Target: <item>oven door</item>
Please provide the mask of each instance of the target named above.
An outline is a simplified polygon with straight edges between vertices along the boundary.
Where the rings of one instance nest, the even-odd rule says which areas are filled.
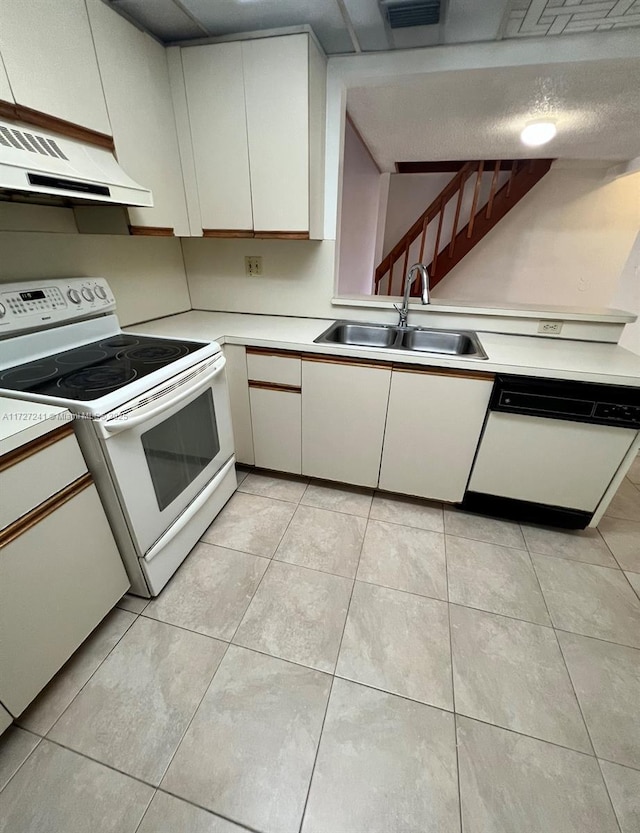
[[[182,373],[170,382],[139,397],[99,420],[97,426],[111,473],[140,556],[144,555],[216,475],[233,454],[233,440],[228,392],[224,370],[225,360],[222,354],[208,359]]]

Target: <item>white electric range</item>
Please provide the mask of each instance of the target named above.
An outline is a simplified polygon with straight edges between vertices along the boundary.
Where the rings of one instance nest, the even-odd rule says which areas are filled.
[[[157,595],[237,487],[229,398],[224,370],[225,360],[218,344],[122,333],[115,311],[115,301],[106,280],[78,278],[0,284],[0,395],[66,407],[75,415],[74,425],[79,442],[97,486],[130,579],[133,592],[143,596]]]

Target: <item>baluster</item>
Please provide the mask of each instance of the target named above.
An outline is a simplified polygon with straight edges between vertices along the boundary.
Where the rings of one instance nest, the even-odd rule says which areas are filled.
[[[423,223],[421,244],[420,246],[418,262],[423,263],[423,258],[427,232],[429,221],[428,216],[426,216]]]
[[[439,220],[434,249],[434,253],[432,262],[431,277],[435,276],[437,267],[437,261],[439,250],[439,244],[440,240],[443,221],[444,211],[444,206],[440,205]]]
[[[487,207],[486,215],[486,219],[489,219],[491,216],[494,198],[496,192],[499,173],[501,165],[501,161],[497,159],[495,166],[491,183],[491,187]]]
[[[393,280],[393,272],[394,260],[391,258],[390,262],[389,273],[387,292],[387,295],[391,295],[392,284]]]
[[[484,170],[484,161],[481,161],[478,167],[476,181],[468,226],[467,234],[467,238],[471,238],[475,219],[476,210],[481,184],[482,177]]]
[[[459,188],[453,227],[451,240],[448,251],[449,258],[453,257],[458,224],[462,201],[466,183],[466,179],[461,182],[461,183]]]
[[[402,293],[404,296],[404,293],[408,268],[409,249],[411,244],[408,241],[405,248],[405,253],[403,269],[403,276]]]
[[[510,196],[512,185],[517,169],[517,164],[518,164],[517,160],[513,160],[510,173],[509,179],[507,185],[506,193],[506,197]]]

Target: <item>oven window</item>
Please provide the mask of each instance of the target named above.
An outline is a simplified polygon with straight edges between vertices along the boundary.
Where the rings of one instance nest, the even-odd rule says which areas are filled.
[[[218,433],[213,403],[212,390],[207,391],[171,417],[143,434],[141,438],[160,511],[164,509],[189,486],[217,455],[220,449]]]

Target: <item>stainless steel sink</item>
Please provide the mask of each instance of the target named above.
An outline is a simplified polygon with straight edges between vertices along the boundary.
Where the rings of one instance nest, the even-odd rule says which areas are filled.
[[[402,335],[402,346],[410,350],[424,352],[434,352],[446,354],[469,356],[478,354],[479,346],[476,335],[463,332],[457,332],[421,329],[410,329]]]
[[[397,337],[397,329],[386,325],[368,324],[361,324],[337,321],[318,338],[314,342],[361,346],[389,348],[394,347]]]
[[[402,351],[428,353],[469,358],[488,359],[475,332],[467,331],[454,331],[413,327],[402,328],[390,325],[341,321],[336,321],[313,341],[316,343],[337,345],[369,347]]]

